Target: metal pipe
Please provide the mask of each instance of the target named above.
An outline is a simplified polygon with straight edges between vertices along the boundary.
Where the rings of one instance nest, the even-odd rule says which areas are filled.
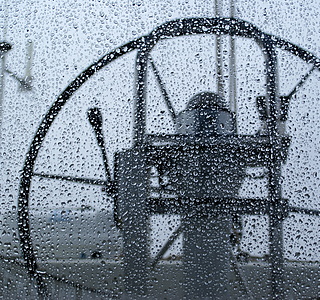
[[[312,67],[301,79],[293,89],[288,95],[289,101],[293,96],[301,87],[310,76],[316,68],[316,67],[314,64]]]
[[[141,46],[139,50],[137,55],[136,66],[136,92],[134,108],[135,108],[134,115],[133,141],[135,146],[143,144],[146,131],[146,93],[145,89],[147,80],[147,66],[149,54],[148,50],[146,50],[147,46],[146,37],[145,41],[145,45]]]
[[[162,80],[158,70],[150,54],[149,56],[149,60],[155,76],[159,85],[160,90],[164,98],[166,105],[174,123],[176,123],[176,114],[173,106],[171,102],[168,94],[165,88],[164,82]]]
[[[224,89],[225,89],[223,77],[223,68],[222,49],[222,37],[218,35],[216,35],[216,60],[217,80],[217,90],[219,95],[223,97],[224,95]],[[220,7],[219,2],[221,5],[221,1],[217,0],[215,0],[215,17],[221,17],[222,11],[222,4]]]
[[[269,175],[268,182],[269,197],[271,206],[269,217],[269,238],[271,273],[271,287],[272,299],[285,299],[284,257],[283,234],[283,212],[281,184],[280,182],[281,176],[281,162],[277,154],[281,146],[279,136],[279,119],[280,103],[278,95],[277,57],[275,48],[271,42],[272,41],[266,41],[264,49],[266,56],[267,78],[267,96],[270,112],[267,123],[268,135],[270,139],[271,148],[268,166]]]
[[[236,113],[237,115],[237,98],[236,100],[237,95],[236,91],[237,87],[236,78],[236,55],[235,50],[236,52],[235,38],[234,36],[230,36],[230,41],[229,66],[229,92],[230,106],[230,110]],[[233,18],[235,17],[235,0],[230,0],[230,17]],[[236,126],[237,128],[237,124],[236,122]]]

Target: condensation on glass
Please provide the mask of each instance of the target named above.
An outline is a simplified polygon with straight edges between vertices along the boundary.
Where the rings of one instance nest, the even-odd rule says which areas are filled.
[[[48,2],[4,1],[2,8],[0,55],[1,181],[0,296],[4,299],[315,299],[319,296],[319,229],[318,120],[319,76],[317,4],[303,6],[297,1],[284,2],[210,1],[139,1],[130,0],[80,3],[69,1]]]

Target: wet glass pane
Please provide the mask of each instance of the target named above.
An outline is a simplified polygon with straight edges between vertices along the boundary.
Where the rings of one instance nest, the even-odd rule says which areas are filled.
[[[317,2],[263,0],[183,1],[137,0],[115,1],[31,1],[3,0],[0,7],[0,164],[0,231],[0,299],[306,299],[319,299],[320,218],[319,195],[319,67],[319,6]]]

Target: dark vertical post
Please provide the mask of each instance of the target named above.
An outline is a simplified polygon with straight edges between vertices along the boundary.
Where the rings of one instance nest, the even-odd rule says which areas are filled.
[[[230,279],[231,262],[230,264],[231,246],[229,241],[231,229],[231,215],[225,211],[211,211],[213,207],[207,207],[203,204],[199,204],[199,199],[218,198],[226,197],[220,182],[225,182],[231,172],[236,172],[237,168],[228,168],[226,161],[229,159],[223,155],[220,158],[218,153],[213,157],[209,149],[205,150],[201,150],[191,151],[180,156],[177,160],[177,168],[182,170],[179,180],[179,189],[183,192],[184,196],[191,200],[192,206],[191,210],[187,209],[182,219],[183,233],[183,265],[184,287],[185,297],[188,299],[230,299],[231,290]],[[220,169],[221,174],[217,176],[212,170],[217,170],[223,163],[225,166],[224,170]],[[207,180],[209,174],[214,177],[215,186],[213,189],[213,184]],[[234,185],[234,181],[238,180],[235,175],[230,181],[230,185]],[[231,189],[232,196],[236,196],[237,191]]]
[[[134,110],[134,127],[133,129],[134,139],[133,141],[134,145],[140,145],[144,142],[144,138],[146,130],[146,91],[145,91],[147,76],[147,67],[149,52],[147,48],[146,38],[144,43],[140,46],[137,56],[136,65],[136,92]]]
[[[133,149],[119,153],[118,158],[118,179],[117,183],[118,193],[118,205],[120,218],[122,223],[123,243],[125,293],[129,299],[135,299],[145,296],[147,292],[147,286],[149,259],[149,255],[148,240],[149,236],[148,225],[148,216],[146,210],[146,199],[148,195],[148,183],[146,162],[146,158],[142,149]]]
[[[217,214],[204,215],[199,212],[194,213],[189,216],[185,216],[182,222],[184,231],[184,252],[183,256],[184,262],[183,270],[184,274],[185,294],[186,298],[191,299],[230,299],[230,294],[231,286],[229,281],[231,248],[229,241],[231,226],[231,219],[230,215],[215,215]]]
[[[269,235],[271,274],[271,283],[272,299],[285,299],[285,287],[284,264],[283,237],[283,212],[281,184],[281,161],[278,153],[281,147],[279,129],[280,103],[278,95],[277,62],[277,57],[275,49],[272,43],[270,41],[265,43],[265,53],[267,58],[266,62],[267,74],[267,96],[269,107],[269,117],[267,123],[267,128],[270,141],[270,152],[268,168],[269,176],[268,183],[270,204],[269,225]]]
[[[139,48],[136,61],[136,91],[134,107],[133,149],[119,153],[118,160],[119,171],[118,188],[118,204],[123,230],[123,244],[125,289],[127,296],[131,299],[136,299],[147,296],[147,285],[149,262],[149,250],[148,246],[149,230],[149,224],[146,206],[146,200],[148,196],[148,175],[146,157],[143,144],[146,132],[146,94],[145,90],[146,86],[148,56],[149,56],[147,38],[145,38]]]

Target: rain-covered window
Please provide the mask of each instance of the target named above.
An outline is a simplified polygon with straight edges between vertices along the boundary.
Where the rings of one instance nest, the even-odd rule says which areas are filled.
[[[320,274],[320,205],[319,98],[320,42],[319,19],[320,7],[318,1],[170,0],[76,1],[2,0],[0,8],[0,257],[0,299],[318,299]]]

